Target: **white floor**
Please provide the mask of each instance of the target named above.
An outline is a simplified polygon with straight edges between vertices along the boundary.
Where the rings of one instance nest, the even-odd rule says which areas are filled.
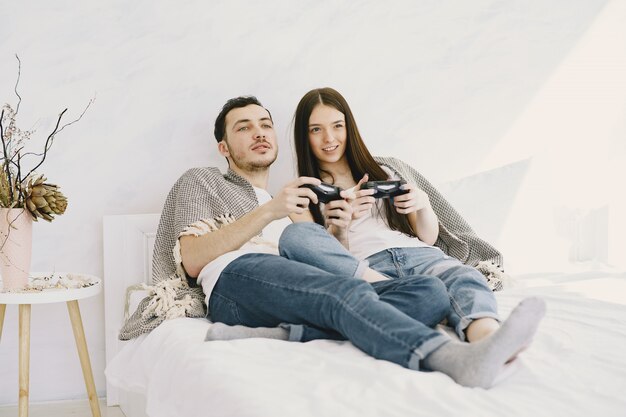
[[[77,401],[68,401],[48,403],[31,404],[29,408],[29,417],[92,417],[91,411],[87,400],[79,400]],[[119,407],[107,407],[105,399],[100,399],[100,409],[102,417],[125,417]],[[18,417],[18,406],[0,406],[0,417]]]

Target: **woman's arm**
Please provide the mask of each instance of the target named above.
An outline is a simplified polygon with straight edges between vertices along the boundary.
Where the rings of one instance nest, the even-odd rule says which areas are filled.
[[[434,245],[438,237],[439,231],[439,226],[438,219],[430,203],[428,195],[422,190],[411,184],[406,184],[402,187],[409,190],[409,193],[394,197],[393,203],[398,213],[406,214],[410,224],[420,240],[429,245]]]

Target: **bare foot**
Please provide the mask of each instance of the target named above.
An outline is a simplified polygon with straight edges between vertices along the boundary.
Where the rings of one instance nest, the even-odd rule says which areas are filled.
[[[465,333],[467,341],[471,343],[474,343],[487,337],[494,333],[499,329],[500,325],[498,321],[492,318],[480,318],[471,322],[469,326],[466,328]]]

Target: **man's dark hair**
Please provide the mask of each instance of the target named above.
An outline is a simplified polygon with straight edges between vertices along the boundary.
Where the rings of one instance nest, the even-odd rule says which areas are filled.
[[[253,96],[240,96],[229,100],[225,103],[215,122],[214,133],[216,139],[218,143],[225,139],[225,119],[227,114],[232,110],[236,108],[240,108],[245,107],[252,104],[257,105],[263,108],[263,106],[257,98]],[[267,109],[270,119],[272,119],[271,113]]]

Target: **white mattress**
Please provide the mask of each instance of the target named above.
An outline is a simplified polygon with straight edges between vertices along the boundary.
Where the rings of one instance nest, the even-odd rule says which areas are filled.
[[[128,343],[107,367],[106,375],[110,383],[123,389],[143,393],[147,399],[146,412],[149,417],[186,417],[195,415],[272,417],[282,415],[305,417],[338,416],[586,416],[593,415],[606,417],[626,415],[626,274],[589,273],[555,275],[539,279],[526,277],[523,285],[497,294],[500,311],[505,318],[516,303],[525,296],[540,295],[548,302],[548,312],[531,347],[519,357],[517,372],[490,390],[463,388],[443,374],[410,371],[394,364],[369,357],[347,342],[320,341],[297,343],[262,339],[210,342],[203,341],[209,322],[198,319],[176,319],[165,323],[151,333]]]

